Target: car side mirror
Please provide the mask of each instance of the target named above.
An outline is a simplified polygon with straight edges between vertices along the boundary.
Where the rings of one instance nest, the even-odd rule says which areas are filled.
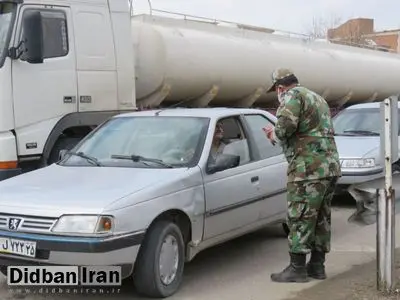
[[[213,174],[224,170],[236,167],[240,164],[240,156],[234,155],[224,154],[220,154],[215,161],[210,161],[212,162],[208,164],[207,171],[209,174]]]
[[[69,150],[63,149],[59,151],[59,160],[62,160],[66,155],[68,151]]]
[[[23,22],[23,26],[25,51],[24,57],[27,62],[33,64],[38,64],[43,63],[44,59],[43,33],[42,24],[42,16],[40,12],[36,11],[30,13],[26,15]]]

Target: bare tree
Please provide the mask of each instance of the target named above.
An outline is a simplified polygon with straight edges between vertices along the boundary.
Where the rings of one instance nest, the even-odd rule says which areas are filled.
[[[306,31],[306,34],[315,39],[324,39],[328,38],[328,30],[335,27],[339,26],[341,22],[341,18],[336,16],[332,16],[328,19],[326,19],[319,17],[314,17],[311,24]]]

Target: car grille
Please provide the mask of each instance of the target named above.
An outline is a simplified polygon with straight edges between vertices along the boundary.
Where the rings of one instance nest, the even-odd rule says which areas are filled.
[[[18,218],[23,219],[17,231],[22,232],[26,232],[49,233],[51,229],[57,220],[57,218],[38,217],[34,216],[28,216],[8,215],[0,215],[0,229],[9,230],[8,224],[10,218]]]

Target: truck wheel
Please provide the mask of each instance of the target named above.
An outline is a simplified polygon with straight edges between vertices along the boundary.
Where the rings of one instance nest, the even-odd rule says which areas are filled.
[[[79,143],[82,138],[78,137],[60,137],[56,142],[50,154],[47,164],[49,165],[58,161],[59,159],[59,152],[62,150],[71,150],[75,145]]]
[[[174,223],[170,221],[159,221],[151,228],[141,247],[136,263],[134,278],[134,283],[138,293],[148,297],[161,298],[167,297],[175,293],[179,288],[183,278],[185,246],[180,228]]]
[[[4,275],[6,278],[7,276],[7,266],[0,266],[0,273]]]

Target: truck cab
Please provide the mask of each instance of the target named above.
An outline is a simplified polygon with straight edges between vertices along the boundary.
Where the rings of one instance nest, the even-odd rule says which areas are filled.
[[[33,0],[0,0],[0,181],[26,171],[50,164],[58,160],[58,154],[60,149],[70,149],[94,128],[111,116],[123,111],[135,109],[133,46],[131,41],[129,4],[122,0],[102,0],[80,1],[58,0],[41,1]]]

